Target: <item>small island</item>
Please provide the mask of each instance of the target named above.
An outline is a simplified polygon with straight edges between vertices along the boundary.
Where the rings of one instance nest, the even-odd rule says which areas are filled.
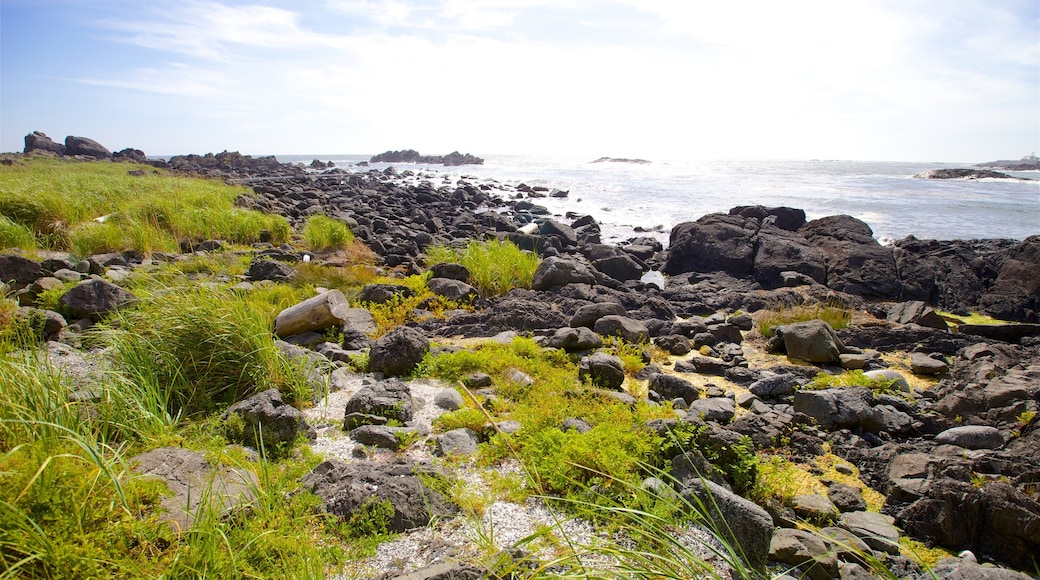
[[[985,178],[1004,179],[1018,179],[1013,176],[996,171],[967,168],[949,168],[941,169],[929,170],[914,176],[915,178],[928,179],[981,179]]]
[[[1032,153],[1016,161],[1012,160],[1001,160],[982,163],[978,164],[979,167],[984,167],[994,169],[999,169],[1007,171],[1021,171],[1040,170],[1040,158]]]
[[[485,160],[470,154],[462,154],[457,151],[441,156],[425,156],[414,150],[408,149],[399,151],[389,150],[374,156],[369,161],[373,163],[415,163],[438,164],[448,166],[471,165],[482,165]]]
[[[604,163],[606,162],[613,163],[644,164],[648,164],[653,163],[649,160],[634,158],[624,158],[602,157],[591,162],[594,163]]]

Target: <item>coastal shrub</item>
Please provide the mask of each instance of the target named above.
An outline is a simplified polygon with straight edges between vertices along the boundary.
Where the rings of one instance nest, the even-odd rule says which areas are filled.
[[[207,239],[219,239],[245,244],[260,241],[262,234],[276,244],[288,239],[291,227],[284,218],[235,207],[235,200],[243,194],[242,190],[212,179],[177,177],[161,170],[150,170],[143,176],[128,176],[128,170],[139,166],[122,163],[85,163],[43,158],[31,158],[15,165],[0,167],[0,188],[5,194],[0,200],[0,216],[32,233],[36,245],[47,249],[68,250],[82,256],[106,250],[116,251],[130,249],[145,253],[156,251],[176,251],[180,241],[192,243]],[[1,228],[12,232],[11,226]]]
[[[512,242],[493,239],[484,241],[470,240],[464,249],[458,249],[445,245],[437,245],[427,248],[427,265],[452,262],[462,264],[470,271],[472,284],[476,287],[481,296],[487,297],[503,295],[513,288],[530,288],[539,260],[535,254],[521,250]]]
[[[272,315],[257,308],[228,291],[193,285],[155,294],[141,301],[137,308],[118,312],[105,332],[105,342],[113,347],[113,355],[118,369],[135,382],[167,389],[169,393],[169,411],[175,414],[183,411],[188,414],[211,412],[218,404],[230,404],[252,393],[276,387],[296,402],[309,399],[308,387],[300,374],[278,349],[271,333]]]
[[[778,326],[818,319],[827,322],[834,330],[847,328],[851,321],[851,315],[846,309],[818,303],[814,305],[804,305],[792,307],[782,307],[778,309],[769,311],[759,317],[758,324],[761,335],[767,338],[773,337],[773,329]]]
[[[308,248],[313,251],[319,252],[342,249],[353,242],[354,237],[348,226],[341,221],[320,214],[316,214],[309,217],[303,227],[302,233]]]

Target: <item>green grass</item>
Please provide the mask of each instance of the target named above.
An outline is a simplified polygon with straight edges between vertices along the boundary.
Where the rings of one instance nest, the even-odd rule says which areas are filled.
[[[289,239],[290,227],[284,218],[235,207],[235,199],[247,192],[216,180],[173,176],[168,172],[146,168],[146,176],[129,176],[126,172],[142,166],[123,163],[85,163],[43,158],[27,158],[13,165],[0,168],[0,245],[70,251],[79,256],[111,251],[134,250],[141,252],[176,252],[182,242],[193,244],[210,238],[245,244],[257,242],[265,231],[276,244]]]
[[[137,308],[124,310],[116,314],[104,332],[103,343],[111,346],[115,362],[124,375],[131,376],[134,383],[152,385],[168,394],[170,413],[204,413],[213,411],[217,406],[233,403],[253,393],[276,387],[296,402],[308,400],[310,393],[298,370],[278,351],[270,330],[275,309],[256,302],[259,297],[242,298],[229,291],[201,286],[190,286],[159,291],[141,301]]]
[[[458,249],[442,245],[426,248],[428,266],[440,263],[460,263],[470,270],[471,282],[483,297],[503,295],[513,288],[530,288],[539,260],[535,254],[521,250],[511,242],[491,239],[486,241],[470,240],[464,249]]]
[[[991,325],[1014,324],[1013,322],[1004,321],[993,317],[976,312],[974,312],[969,315],[960,315],[944,311],[935,311],[938,315],[948,322],[955,325],[963,324],[982,325]]]
[[[896,392],[892,385],[899,379],[874,379],[869,377],[861,370],[851,370],[835,375],[821,372],[816,375],[813,380],[800,388],[807,390],[815,390],[842,387],[866,387],[878,393],[886,393],[891,394]]]
[[[779,309],[769,311],[759,317],[758,322],[759,330],[762,336],[769,338],[773,336],[773,329],[778,326],[818,319],[827,322],[834,330],[847,328],[851,321],[851,315],[848,311],[838,307],[820,304],[791,307],[783,307]]]
[[[302,233],[308,248],[317,252],[322,252],[341,249],[345,248],[353,242],[354,237],[348,226],[343,222],[318,214],[309,217],[303,227]]]

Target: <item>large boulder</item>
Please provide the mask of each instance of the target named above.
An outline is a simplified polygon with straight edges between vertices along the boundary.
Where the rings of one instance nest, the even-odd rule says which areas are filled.
[[[571,352],[594,350],[603,346],[603,341],[601,337],[591,330],[585,327],[564,327],[556,330],[553,335],[549,337],[543,342],[543,346],[550,348],[559,348]]]
[[[570,284],[596,284],[596,278],[593,272],[585,265],[577,260],[559,257],[548,257],[540,263],[533,276],[532,285],[533,290],[546,290]]]
[[[840,354],[845,351],[845,347],[829,324],[825,321],[819,319],[781,326],[775,329],[776,335],[782,338],[784,348],[788,356],[809,362],[820,363],[830,363],[838,360]]]
[[[794,393],[794,411],[813,417],[820,427],[826,429],[854,428],[873,418],[872,402],[873,396],[870,390],[864,387],[836,388],[817,390],[800,390]]]
[[[921,540],[932,542],[955,551],[967,549],[982,557],[1025,570],[1034,570],[1040,553],[1040,503],[1008,483],[996,481],[985,484],[981,489],[967,482],[945,478],[934,481],[927,489],[925,495],[899,513],[898,522],[908,535]]]
[[[65,140],[65,154],[72,156],[80,155],[99,159],[107,159],[112,156],[112,152],[96,141],[85,137],[67,136]]]
[[[452,301],[464,301],[474,299],[478,294],[477,289],[465,282],[448,278],[432,278],[426,283],[432,293]]]
[[[64,155],[66,149],[63,144],[55,142],[45,134],[35,130],[34,132],[26,135],[24,139],[24,153],[28,154],[34,151],[43,151],[53,153],[57,155]]]
[[[369,370],[373,372],[381,372],[389,376],[401,376],[411,374],[430,349],[429,339],[419,330],[409,327],[398,327],[377,340],[370,350],[369,357]]]
[[[722,214],[708,214],[693,222],[686,222],[676,225],[670,233],[668,255],[662,270],[665,274],[674,275],[689,272],[725,272],[735,277],[746,277],[752,272],[755,248],[753,238],[757,231],[757,223],[740,216],[733,216]]]
[[[900,293],[900,279],[892,249],[880,245],[873,237],[873,232],[866,223],[847,215],[839,215],[813,220],[798,230],[824,257],[827,270],[827,286],[838,291],[869,298],[896,299]]]
[[[67,308],[72,315],[78,318],[90,318],[96,320],[102,316],[133,303],[136,299],[135,295],[120,287],[101,279],[90,279],[72,288],[60,298],[61,304]]]
[[[593,330],[598,334],[604,336],[617,336],[629,343],[634,344],[638,344],[643,343],[649,340],[649,331],[645,323],[625,316],[609,315],[601,318],[594,323]]]
[[[627,313],[626,309],[621,304],[614,302],[597,302],[579,307],[575,312],[568,324],[573,327],[585,327],[592,328],[599,319],[609,315],[625,316]]]
[[[803,530],[782,528],[775,531],[770,541],[769,560],[798,567],[801,572],[798,576],[808,578],[812,580],[830,580],[838,577],[838,559],[829,545],[817,534]]]
[[[983,311],[997,318],[1025,322],[1040,322],[1040,234],[1028,238],[1006,252],[995,283],[982,295],[979,305]]]
[[[767,288],[777,288],[785,285],[785,280],[790,278],[790,271],[810,277],[813,281],[823,284],[827,282],[827,270],[823,254],[799,234],[778,227],[771,222],[765,222],[761,227],[755,237],[756,250],[753,262],[753,278]]]
[[[804,210],[782,206],[777,207],[751,206],[737,206],[729,210],[729,215],[738,215],[747,218],[754,218],[763,223],[770,223],[783,230],[796,231],[806,223],[806,215]]]
[[[399,533],[427,525],[433,517],[451,515],[458,510],[439,493],[423,484],[423,477],[433,477],[437,474],[430,466],[399,459],[395,461],[361,461],[349,463],[333,460],[323,462],[301,480],[305,488],[322,498],[325,511],[346,520],[372,521],[378,518],[386,518],[387,531]]]
[[[865,542],[871,549],[890,554],[898,554],[900,549],[899,540],[899,532],[894,525],[893,518],[882,514],[867,511],[845,512],[839,517],[838,527],[848,530]]]
[[[592,265],[600,272],[616,280],[621,281],[639,280],[643,274],[644,268],[630,256],[622,254],[595,260]]]

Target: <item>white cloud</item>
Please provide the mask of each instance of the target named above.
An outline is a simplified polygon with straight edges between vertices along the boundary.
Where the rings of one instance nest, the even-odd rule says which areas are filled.
[[[250,130],[270,142],[250,141],[265,151],[276,151],[301,131],[315,136],[309,145],[336,152],[408,147],[432,150],[467,148],[476,151],[631,155],[681,154],[699,157],[760,157],[935,158],[972,145],[958,142],[958,124],[974,131],[1021,132],[1022,123],[1038,122],[1035,72],[1021,66],[1040,59],[1037,38],[1007,12],[995,8],[971,19],[972,10],[938,12],[928,2],[913,10],[884,2],[809,0],[795,3],[743,0],[721,3],[638,0],[551,2],[547,0],[337,0],[318,13],[267,6],[190,2],[173,9],[160,7],[134,18],[98,22],[126,43],[160,52],[156,64],[103,78],[98,74],[84,83],[184,97],[188,105],[238,119],[242,131]],[[639,42],[624,27],[614,36],[584,36],[583,23],[603,20],[624,24],[625,10],[634,10],[632,22],[656,21],[657,29],[640,29]],[[518,25],[532,15],[559,28],[560,37],[524,34]]]

